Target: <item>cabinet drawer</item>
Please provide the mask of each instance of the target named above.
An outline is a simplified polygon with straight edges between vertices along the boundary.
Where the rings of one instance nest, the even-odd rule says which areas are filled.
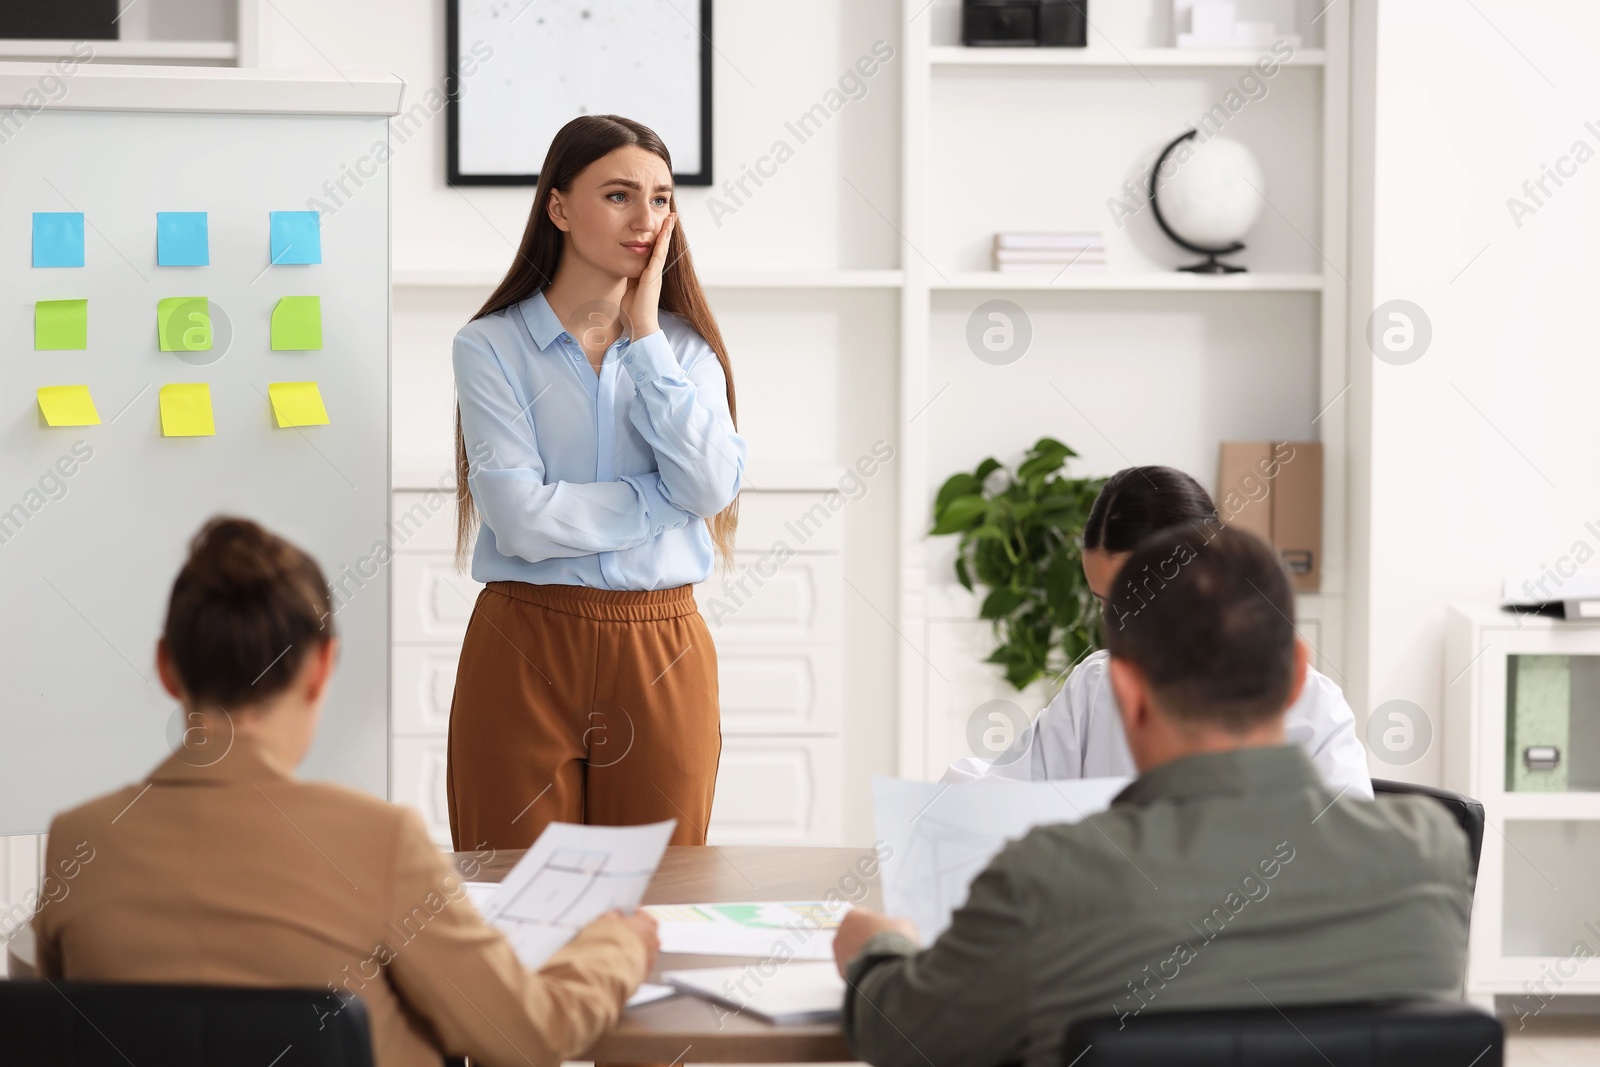
[[[772,557],[760,554],[736,553],[737,568],[724,579],[716,575],[694,588],[699,608],[719,646],[739,644],[827,644],[840,642],[842,632],[841,593],[843,582],[841,559],[835,555],[795,556],[778,565]]]
[[[792,553],[841,552],[844,541],[843,533],[851,503],[840,494],[808,492],[759,492],[745,489],[740,495],[740,514],[736,540],[736,552],[767,553],[780,541]]]
[[[455,571],[452,557],[446,553],[401,553],[394,556],[393,609],[393,639],[398,643],[438,643],[461,642],[477,596],[484,586]]]
[[[392,765],[391,786],[393,802],[414,808],[421,813],[432,840],[446,850],[452,848],[446,787],[447,743],[444,737],[396,737],[392,741]]]
[[[840,730],[842,699],[842,658],[839,645],[764,649],[718,645],[718,679],[723,729],[726,734],[781,734],[836,733]]]
[[[442,733],[447,730],[460,651],[458,644],[436,646],[398,645],[392,650],[391,684],[392,704],[392,731],[398,735],[420,733]]]
[[[456,511],[453,492],[396,491],[391,494],[390,546],[397,551],[431,551],[453,553],[455,546]]]
[[[840,744],[837,738],[752,738],[724,737],[716,793],[708,834],[709,844],[836,844],[840,837]]]

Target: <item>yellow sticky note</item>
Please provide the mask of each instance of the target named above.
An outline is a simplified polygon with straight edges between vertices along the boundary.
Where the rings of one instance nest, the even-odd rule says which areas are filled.
[[[322,323],[320,309],[320,296],[287,296],[280,298],[271,314],[271,350],[318,350],[322,348]]]
[[[215,431],[208,383],[176,383],[163,386],[160,391],[160,409],[164,436],[195,436],[214,435]]]
[[[329,419],[316,382],[281,382],[269,384],[269,396],[279,428],[329,424]]]
[[[72,426],[99,425],[101,421],[87,385],[38,387],[36,398],[49,426]]]
[[[212,349],[212,325],[207,297],[166,297],[158,301],[158,337],[160,351],[199,351]]]
[[[87,299],[69,299],[63,300],[37,301],[35,305],[35,350],[85,350],[87,346]]]

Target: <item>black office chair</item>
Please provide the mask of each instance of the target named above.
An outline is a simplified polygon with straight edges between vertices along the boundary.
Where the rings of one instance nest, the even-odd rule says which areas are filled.
[[[1445,805],[1469,838],[1469,873],[1474,884],[1476,879],[1484,834],[1485,814],[1481,803],[1462,794],[1445,789],[1390,780],[1371,779],[1375,795],[1417,795],[1429,797]]]
[[[1060,1063],[1065,1067],[1328,1067],[1503,1067],[1503,1028],[1497,1019],[1463,1002],[1424,1002],[1274,1008],[1146,1013],[1128,1021],[1109,1016],[1075,1022],[1066,1031]]]
[[[141,1067],[234,1067],[240,1065],[292,1067],[373,1067],[368,1018],[364,1004],[357,998],[337,1001],[325,990],[88,983],[17,980],[0,982],[0,1059],[9,1067]]]

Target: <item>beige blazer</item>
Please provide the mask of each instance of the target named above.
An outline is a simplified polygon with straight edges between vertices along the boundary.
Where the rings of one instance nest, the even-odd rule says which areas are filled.
[[[647,973],[645,947],[614,916],[593,922],[535,974],[523,969],[503,935],[483,922],[449,862],[430,841],[418,813],[341,786],[299,781],[268,762],[250,741],[236,737],[220,760],[183,751],[160,764],[149,778],[57,816],[50,827],[47,864],[56,881],[34,918],[40,976],[63,980],[314,987],[329,990],[325,1012],[337,1014],[352,995],[361,997],[369,1013],[377,1067],[438,1067],[444,1055],[467,1055],[484,1064],[547,1065],[575,1057],[617,1021],[623,1003]]]

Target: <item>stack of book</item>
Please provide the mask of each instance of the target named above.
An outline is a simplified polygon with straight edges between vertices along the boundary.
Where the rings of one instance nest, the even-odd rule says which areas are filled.
[[[1106,270],[1107,263],[1102,235],[1098,232],[1002,232],[995,234],[993,256],[995,270],[1005,272],[1097,272]]]

